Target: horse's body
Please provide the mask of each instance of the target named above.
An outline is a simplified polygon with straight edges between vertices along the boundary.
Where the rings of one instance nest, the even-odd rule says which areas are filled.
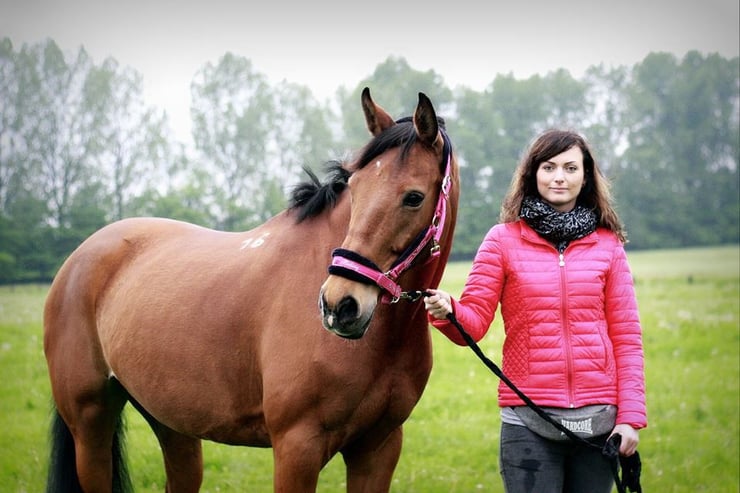
[[[387,491],[401,450],[401,427],[422,394],[431,369],[431,344],[422,303],[378,304],[367,334],[360,341],[347,341],[323,329],[317,300],[334,248],[342,245],[350,229],[350,196],[334,183],[336,204],[298,220],[301,206],[295,205],[249,233],[224,233],[165,219],[141,218],[124,220],[105,227],[83,243],[62,266],[50,290],[45,309],[45,348],[57,412],[55,435],[74,439],[66,451],[74,454],[74,460],[53,457],[49,489],[59,488],[60,468],[75,466],[79,483],[84,492],[110,492],[118,472],[115,460],[119,415],[128,401],[143,413],[159,439],[164,454],[168,492],[198,491],[202,477],[201,438],[229,444],[274,448],[274,491],[292,492],[315,491],[320,469],[339,451],[347,464],[347,491]],[[425,267],[415,266],[398,279],[416,289],[438,285],[450,249],[454,210],[443,241],[441,258]],[[396,161],[432,161],[435,174],[427,179],[432,187],[440,183],[439,156],[427,149],[412,152],[402,160],[398,147],[385,149],[376,158]],[[377,137],[393,122],[365,93],[362,100],[370,130]],[[372,166],[354,163],[352,180],[361,173],[372,173]],[[410,223],[415,229],[404,236],[406,245],[422,228]],[[430,220],[425,208],[418,224]],[[403,172],[397,170],[394,181],[403,180]],[[377,300],[378,288],[369,287]]]

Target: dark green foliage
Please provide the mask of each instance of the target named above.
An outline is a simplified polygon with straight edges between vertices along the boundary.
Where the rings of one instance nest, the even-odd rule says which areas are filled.
[[[627,229],[630,249],[736,244],[740,238],[740,199],[738,169],[740,158],[740,59],[689,51],[681,60],[668,53],[652,53],[633,67],[592,67],[578,80],[564,69],[523,79],[498,73],[481,93],[461,86],[451,90],[434,70],[416,71],[402,58],[390,57],[353,88],[338,87],[334,104],[317,102],[307,87],[285,82],[273,85],[244,58],[227,52],[216,64],[206,63],[192,80],[192,146],[176,141],[169,131],[167,115],[143,103],[141,75],[109,58],[95,65],[83,48],[73,54],[63,53],[53,40],[17,49],[8,38],[0,39],[0,276],[0,283],[50,280],[65,257],[94,230],[114,220],[135,215],[165,216],[223,230],[246,230],[288,207],[290,190],[305,178],[301,169],[321,170],[326,162],[346,159],[369,139],[359,101],[360,89],[369,85],[375,99],[396,118],[411,114],[419,91],[430,97],[443,119],[460,162],[461,194],[452,260],[471,259],[488,229],[498,221],[500,205],[519,159],[534,136],[548,127],[570,127],[583,133],[591,143],[601,166],[612,183],[616,206]]]

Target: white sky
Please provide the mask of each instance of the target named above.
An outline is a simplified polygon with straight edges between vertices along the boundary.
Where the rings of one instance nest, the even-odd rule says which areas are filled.
[[[603,63],[607,66],[632,65],[641,61],[649,52],[668,51],[681,58],[689,49],[735,57],[740,49],[740,2],[736,0],[452,0],[378,0],[361,4],[350,0],[177,0],[0,0],[0,37],[9,37],[18,50],[23,43],[38,43],[49,37],[71,53],[83,45],[97,64],[109,55],[142,73],[144,80],[144,94],[148,102],[168,111],[176,136],[184,140],[189,133],[189,85],[193,76],[206,62],[215,62],[228,51],[251,60],[255,70],[266,75],[273,82],[285,80],[309,86],[320,101],[331,96],[339,86],[353,87],[391,55],[403,57],[414,70],[435,70],[451,88],[460,85],[482,91],[500,72],[522,77],[566,67],[577,78],[589,66]]]

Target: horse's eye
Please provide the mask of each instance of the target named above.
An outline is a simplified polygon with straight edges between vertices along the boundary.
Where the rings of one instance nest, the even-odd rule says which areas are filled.
[[[416,208],[420,207],[424,199],[424,194],[417,192],[413,191],[406,194],[403,200],[403,205],[406,207]]]

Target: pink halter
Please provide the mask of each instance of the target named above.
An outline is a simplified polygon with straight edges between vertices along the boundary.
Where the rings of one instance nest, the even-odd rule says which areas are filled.
[[[418,291],[413,294],[403,291],[396,279],[408,268],[431,240],[430,261],[440,255],[440,247],[439,242],[443,233],[446,218],[448,197],[451,184],[451,146],[447,137],[443,132],[446,166],[436,207],[430,226],[412,244],[396,261],[390,270],[384,273],[376,264],[355,252],[346,249],[338,248],[332,252],[332,262],[328,269],[330,274],[344,277],[355,281],[378,285],[384,292],[382,298],[383,303],[395,303],[402,299],[413,301],[417,300],[420,296]]]

